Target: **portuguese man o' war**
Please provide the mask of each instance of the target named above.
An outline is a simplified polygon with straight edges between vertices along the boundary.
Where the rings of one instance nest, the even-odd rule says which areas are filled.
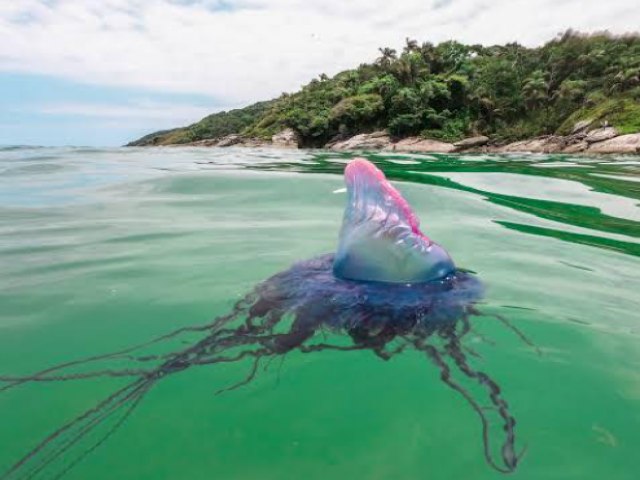
[[[414,350],[423,355],[438,369],[442,382],[462,396],[481,421],[483,453],[489,465],[500,472],[509,473],[515,470],[522,453],[516,452],[515,420],[497,382],[484,372],[472,367],[469,358],[479,355],[462,341],[473,328],[472,320],[481,315],[477,306],[483,295],[483,285],[475,274],[456,267],[447,251],[421,232],[418,220],[408,203],[377,167],[365,159],[355,159],[344,169],[348,198],[336,253],[323,255],[300,262],[262,282],[235,304],[229,313],[203,325],[181,328],[141,344],[115,352],[60,364],[26,376],[0,376],[0,394],[29,383],[69,381],[101,377],[122,377],[128,381],[113,393],[51,433],[2,474],[3,479],[35,478],[44,475],[60,478],[101,445],[122,426],[153,387],[162,379],[194,367],[247,360],[252,364],[246,378],[218,392],[229,391],[247,384],[256,376],[261,363],[294,351],[305,354],[327,350],[346,351],[368,350],[383,360],[389,360],[405,351]],[[500,421],[501,443],[492,445],[488,415],[492,413]],[[483,405],[462,383],[475,384],[475,391],[481,391],[491,405]],[[200,337],[187,346],[173,342],[189,333]],[[527,343],[528,339],[502,316],[495,316]],[[129,362],[127,368],[108,367],[110,362]],[[151,352],[163,346],[163,353]]]

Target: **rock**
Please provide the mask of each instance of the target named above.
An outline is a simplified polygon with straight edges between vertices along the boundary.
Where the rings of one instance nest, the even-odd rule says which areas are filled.
[[[253,148],[268,147],[272,145],[270,141],[259,138],[244,137],[239,134],[231,134],[226,136],[225,136],[216,141],[212,140],[204,140],[190,143],[189,145],[197,146],[216,147],[222,147],[222,148],[234,146],[239,147],[246,147]]]
[[[217,146],[219,140],[215,139],[204,139],[202,140],[196,141],[185,144],[184,145],[199,147],[208,147]],[[179,145],[177,146],[181,146],[183,145]]]
[[[231,146],[236,145],[243,142],[243,138],[240,135],[236,134],[230,134],[220,139],[215,146],[220,147],[227,147]]]
[[[581,142],[574,143],[566,147],[561,151],[564,153],[578,153],[583,152],[588,148],[589,144],[585,141],[579,141]]]
[[[385,150],[400,152],[436,153],[447,153],[451,152],[456,148],[452,144],[435,140],[425,139],[418,137],[408,137],[386,147]]]
[[[640,133],[622,135],[600,142],[590,144],[587,152],[592,153],[640,153]]]
[[[504,152],[520,152],[543,153],[556,153],[561,151],[564,147],[563,137],[555,136],[548,136],[546,137],[541,137],[529,140],[525,140],[512,143],[500,148],[499,151]]]
[[[330,148],[333,150],[379,150],[384,148],[391,144],[389,135],[384,131],[376,131],[378,132],[359,134],[345,140],[334,143]]]
[[[603,141],[608,140],[619,135],[617,131],[614,127],[606,127],[590,131],[585,138],[586,143],[594,143]]]
[[[587,120],[580,121],[574,124],[574,126],[570,134],[574,134],[583,132],[588,129],[589,126],[593,123],[593,119],[585,119]]]
[[[518,141],[502,146],[500,149],[501,152],[527,152],[527,145],[531,142],[527,140]]]
[[[272,147],[272,142],[259,138],[244,138],[240,144],[237,144],[237,146],[253,148]]]
[[[531,146],[531,151],[535,153],[556,153],[561,151],[565,146],[563,137],[552,136],[550,137],[537,140],[533,140]]]
[[[587,132],[579,132],[577,133],[571,134],[563,137],[563,138],[565,145],[570,145],[584,141],[587,136]]]
[[[382,131],[377,131],[367,134],[369,137],[373,139],[378,138],[388,137],[388,133],[384,130],[380,130]]]
[[[329,149],[330,149],[336,144],[343,141],[348,140],[349,136],[342,134],[337,134],[328,141],[324,146],[324,148]]]
[[[456,149],[461,150],[469,148],[480,147],[485,145],[489,142],[489,138],[486,136],[477,136],[475,137],[467,138],[453,144]]]
[[[272,142],[273,146],[277,147],[286,148],[299,148],[300,139],[298,134],[294,129],[288,128],[272,136]]]

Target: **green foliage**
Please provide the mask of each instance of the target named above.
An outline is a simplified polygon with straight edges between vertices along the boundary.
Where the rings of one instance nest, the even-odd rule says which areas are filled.
[[[400,87],[400,82],[392,75],[388,74],[386,75],[378,76],[362,84],[359,88],[358,93],[361,94],[369,94],[378,93],[384,100],[386,105],[389,100],[393,97]]]
[[[378,94],[363,94],[345,98],[336,104],[330,111],[330,118],[332,122],[344,125],[348,128],[355,129],[360,126],[367,127],[375,124],[384,109],[384,105],[383,98]]]
[[[192,126],[148,135],[133,144],[184,143],[236,133],[254,137],[268,138],[285,127],[296,129],[305,146],[320,146],[338,134],[353,134],[380,128],[397,137],[420,134],[432,138],[455,140],[469,134],[484,134],[503,139],[515,139],[569,130],[575,121],[585,118],[607,121],[623,132],[640,131],[640,35],[615,36],[605,33],[584,35],[569,30],[541,47],[526,48],[516,43],[487,47],[450,41],[435,45],[408,39],[402,51],[380,48],[380,56],[373,64],[363,64],[354,69],[341,72],[331,78],[323,74],[292,94],[284,94],[272,101],[259,103],[243,109],[213,114]]]
[[[631,98],[615,97],[606,99],[595,105],[579,109],[566,119],[559,129],[561,133],[569,133],[574,124],[583,120],[591,120],[596,124],[600,124],[605,122],[616,127],[621,134],[633,133],[640,132],[640,102]]]
[[[422,125],[422,119],[419,114],[405,113],[392,118],[389,123],[388,129],[391,134],[397,137],[401,137],[417,133],[420,129]]]
[[[419,114],[420,108],[422,105],[420,94],[415,89],[404,87],[397,91],[397,92],[390,100],[390,115],[392,118],[398,116],[413,113]]]

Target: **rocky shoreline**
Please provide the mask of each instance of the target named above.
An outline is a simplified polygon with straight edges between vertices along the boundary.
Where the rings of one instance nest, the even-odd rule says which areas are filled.
[[[508,143],[498,143],[485,136],[478,136],[451,143],[417,137],[410,137],[402,139],[394,139],[385,131],[377,131],[334,140],[326,144],[324,148],[336,151],[352,151],[361,150],[410,153],[538,153],[595,154],[640,154],[640,133],[620,134],[614,127],[606,126],[592,129],[587,121],[576,124],[571,134],[566,136],[550,135]],[[237,146],[254,148],[261,147],[290,148],[298,149],[300,141],[296,132],[290,129],[285,129],[268,140],[249,138],[236,134],[226,136],[219,139],[210,139],[186,144],[186,146],[221,147]]]

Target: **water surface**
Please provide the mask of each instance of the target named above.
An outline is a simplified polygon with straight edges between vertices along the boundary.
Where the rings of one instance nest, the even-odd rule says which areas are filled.
[[[26,373],[70,359],[119,349],[181,326],[202,323],[225,312],[256,283],[297,260],[333,250],[345,202],[341,172],[350,156],[325,152],[198,148],[116,149],[11,147],[0,151],[0,373]],[[640,157],[505,156],[383,155],[369,155],[398,185],[421,218],[424,232],[446,247],[459,265],[476,271],[489,287],[482,310],[504,315],[528,335],[542,351],[539,355],[489,316],[481,318],[472,345],[483,357],[473,363],[498,380],[516,418],[519,445],[528,449],[513,479],[635,479],[640,469],[640,203]],[[245,375],[249,363],[193,369],[160,382],[122,429],[67,476],[71,479],[401,479],[502,478],[483,461],[479,422],[464,400],[440,383],[438,371],[418,354],[408,353],[384,363],[369,352],[324,352],[318,355],[291,355],[244,388],[216,397],[213,392]],[[117,380],[101,380],[34,385],[0,395],[0,472],[56,427],[86,409],[118,385]]]

